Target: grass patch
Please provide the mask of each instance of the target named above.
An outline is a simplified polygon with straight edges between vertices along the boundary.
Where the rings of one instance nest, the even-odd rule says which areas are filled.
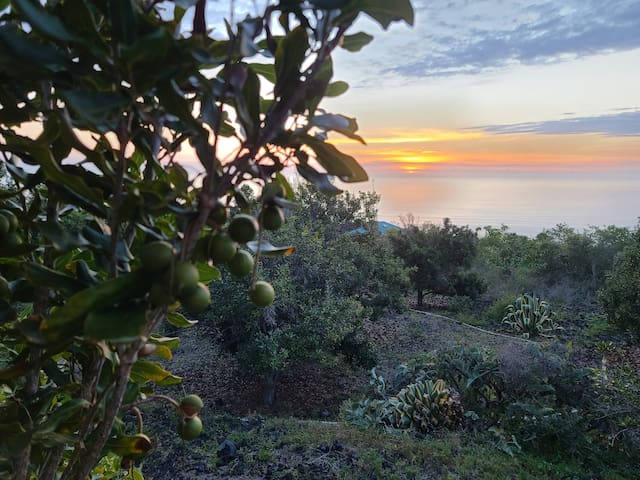
[[[543,478],[598,478],[614,480],[632,478],[622,465],[587,467],[569,458],[551,459],[524,453],[512,457],[497,449],[492,439],[481,433],[449,432],[423,437],[412,434],[360,428],[342,423],[309,421],[287,418],[237,418],[209,415],[206,420],[207,436],[193,442],[174,444],[171,450],[180,458],[165,458],[166,465],[160,465],[151,457],[144,468],[147,480],[163,478],[159,472],[202,468],[206,465],[207,474],[230,479],[243,476],[279,479],[292,478],[355,479],[369,478],[400,479],[435,478],[452,479],[510,479],[531,480]],[[230,440],[237,448],[234,457],[223,461],[216,455],[221,437]]]

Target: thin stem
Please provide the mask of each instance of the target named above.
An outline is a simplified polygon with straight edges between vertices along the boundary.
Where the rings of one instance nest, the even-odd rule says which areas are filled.
[[[142,415],[140,411],[137,407],[132,407],[130,410],[136,415],[138,430],[138,434],[142,434],[144,430],[143,419]]]
[[[124,405],[120,408],[123,410],[131,410],[136,408],[141,405],[157,401],[162,401],[166,402],[170,404],[177,409],[178,411],[180,407],[179,403],[172,398],[164,395],[159,394],[149,395],[142,399],[130,404]]]

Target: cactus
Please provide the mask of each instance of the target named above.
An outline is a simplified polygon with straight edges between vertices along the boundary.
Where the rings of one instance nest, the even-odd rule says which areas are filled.
[[[452,429],[462,425],[464,417],[464,411],[459,399],[455,397],[447,387],[444,381],[440,379],[434,382],[430,380],[421,381],[411,384],[404,388],[396,395],[388,399],[386,403],[386,414],[383,419],[384,423],[389,426],[402,429],[412,429],[422,432],[428,432],[443,428]]]
[[[552,311],[548,302],[542,301],[533,294],[522,294],[516,300],[515,305],[509,305],[506,309],[506,314],[502,321],[510,326],[524,337],[529,338],[562,328],[555,323],[556,314]]]

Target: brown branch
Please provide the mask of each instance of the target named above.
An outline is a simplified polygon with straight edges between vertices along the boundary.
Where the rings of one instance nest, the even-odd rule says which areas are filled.
[[[158,308],[150,315],[151,319],[148,324],[143,335],[137,340],[120,352],[120,362],[116,377],[116,381],[111,395],[106,404],[103,419],[91,434],[92,440],[89,445],[77,445],[72,458],[63,474],[61,480],[85,480],[96,462],[110,435],[116,417],[121,408],[123,399],[129,379],[131,370],[137,359],[138,350],[145,343],[150,334],[164,317],[166,313],[166,308]]]
[[[195,12],[193,22],[193,30],[192,34],[195,36],[199,36],[203,37],[206,33],[206,21],[205,17],[206,9],[206,0],[198,0],[195,8]]]

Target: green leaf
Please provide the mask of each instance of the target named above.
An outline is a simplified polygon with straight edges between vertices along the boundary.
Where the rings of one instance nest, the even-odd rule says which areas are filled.
[[[275,85],[274,92],[276,96],[287,96],[294,90],[300,74],[300,69],[305,58],[306,52],[309,47],[307,31],[303,26],[298,26],[279,41],[276,51],[275,62],[275,68],[277,81]]]
[[[260,83],[257,75],[251,69],[247,69],[247,76],[242,90],[236,98],[237,111],[241,122],[244,128],[249,141],[254,141],[257,137],[260,125]]]
[[[345,35],[341,44],[341,47],[351,52],[356,52],[360,51],[363,47],[369,44],[374,38],[374,37],[364,32],[360,32],[350,35]]]
[[[368,15],[380,24],[385,30],[389,27],[391,23],[398,21],[404,21],[409,25],[413,25],[414,19],[414,11],[412,6],[410,0],[396,0],[392,1],[386,0],[357,0],[348,6],[350,10],[360,11]]]
[[[199,280],[206,285],[215,280],[219,280],[221,277],[221,273],[219,269],[206,263],[201,262],[196,264],[199,274]]]
[[[41,287],[47,287],[68,294],[73,294],[83,289],[85,285],[74,277],[69,276],[40,264],[31,262],[25,266],[28,280],[34,285]]]
[[[141,37],[131,45],[125,46],[122,50],[122,57],[127,63],[132,64],[140,63],[143,64],[152,64],[165,59],[169,50],[171,39],[166,29],[162,28],[158,28]]]
[[[189,320],[183,315],[177,312],[169,312],[166,317],[168,322],[172,325],[179,328],[187,328],[192,326],[198,323],[197,321],[193,321]]]
[[[135,271],[103,282],[80,291],[69,298],[65,304],[51,313],[41,327],[45,334],[50,333],[53,341],[62,340],[59,336],[67,334],[67,329],[73,329],[90,311],[106,309],[129,299],[142,297],[148,290],[150,281],[143,271]]]
[[[171,350],[175,350],[179,345],[180,341],[180,337],[164,337],[157,334],[152,334],[148,342],[160,346],[160,345],[168,347]]]
[[[315,7],[319,9],[325,9],[330,10],[342,8],[344,6],[350,1],[348,0],[310,0],[310,3]]]
[[[303,142],[316,152],[316,159],[327,172],[328,174],[338,176],[342,181],[350,183],[355,182],[367,181],[368,177],[365,171],[357,162],[354,158],[341,152],[332,145],[309,135],[303,136]]]
[[[54,249],[62,252],[66,252],[74,248],[90,245],[89,242],[83,237],[77,233],[68,231],[58,222],[41,222],[35,225],[45,237],[51,242]]]
[[[193,116],[193,109],[190,103],[186,100],[183,92],[174,80],[159,83],[156,91],[162,105],[166,111],[174,115],[187,125],[193,129],[200,130],[201,127]]]
[[[115,343],[127,343],[138,339],[144,332],[147,323],[146,312],[146,305],[142,303],[126,305],[106,310],[93,310],[89,312],[84,323],[84,336],[93,340],[108,340]]]
[[[137,36],[138,18],[135,2],[132,0],[109,0],[112,28],[114,37],[122,43],[128,45],[132,44],[135,40]]]
[[[341,95],[346,92],[349,88],[349,83],[342,81],[337,81],[329,84],[325,91],[325,97],[336,97]]]
[[[65,26],[58,17],[51,15],[42,7],[38,1],[32,0],[12,0],[14,4],[35,30],[51,38],[64,42],[74,40],[73,35],[67,30]]]
[[[276,73],[275,68],[273,64],[252,63],[248,64],[249,68],[259,75],[266,79],[268,81],[275,84],[276,82]]]
[[[304,179],[313,184],[325,195],[336,195],[344,192],[332,183],[329,175],[327,174],[318,172],[309,166],[301,163],[302,164],[297,165],[297,170]]]
[[[59,92],[61,96],[76,115],[101,132],[106,132],[113,124],[122,108],[126,106],[129,102],[127,98],[119,93],[82,90],[68,90]]]
[[[9,161],[5,162],[5,166],[15,181],[23,184],[25,188],[29,189],[34,187],[45,179],[42,170],[40,169],[32,173],[28,173],[23,169],[19,167],[14,163],[15,161],[14,156],[11,156]]]
[[[81,177],[64,172],[60,166],[53,158],[49,149],[45,147],[39,147],[33,146],[29,152],[41,167],[47,180],[51,181],[63,187],[74,196],[81,200],[95,213],[105,215],[104,204],[102,196],[99,190],[91,188]]]
[[[310,121],[310,124],[328,131],[335,131],[340,133],[365,145],[365,141],[360,136],[355,133],[358,129],[356,119],[337,114],[322,114],[314,116]]]
[[[260,249],[261,255],[267,257],[287,256],[292,254],[295,250],[295,247],[290,245],[288,246],[282,246],[280,247],[272,245],[270,242],[264,240],[261,242],[255,241],[251,241],[247,243],[247,247],[255,253]]]
[[[131,372],[131,380],[137,383],[141,383],[152,382],[159,386],[167,386],[181,383],[182,379],[179,377],[172,374],[163,368],[159,363],[143,360],[138,360],[133,366]]]
[[[7,25],[0,27],[0,39],[4,45],[13,54],[14,58],[18,65],[28,63],[29,71],[36,66],[40,66],[52,72],[63,72],[68,71],[74,67],[70,57],[52,45],[42,44],[30,38],[12,26]]]
[[[41,434],[54,432],[60,425],[80,415],[81,410],[89,408],[92,405],[87,400],[81,399],[69,399],[51,413],[50,413],[42,424],[37,427],[37,429]]]
[[[295,194],[293,188],[290,184],[286,177],[279,172],[277,172],[275,176],[276,180],[281,184],[285,191],[284,198],[290,201],[295,201]]]

